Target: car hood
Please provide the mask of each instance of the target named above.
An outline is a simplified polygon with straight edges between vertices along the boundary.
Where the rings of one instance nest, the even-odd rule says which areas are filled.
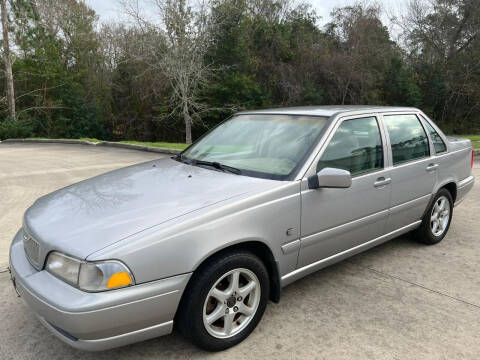
[[[48,252],[55,250],[84,259],[90,254],[126,237],[167,221],[219,203],[246,193],[257,192],[271,187],[279,182],[232,174],[185,164],[167,158],[148,162],[112,171],[61,189],[38,199],[26,212],[24,218],[24,230],[40,244],[39,264],[43,264]]]

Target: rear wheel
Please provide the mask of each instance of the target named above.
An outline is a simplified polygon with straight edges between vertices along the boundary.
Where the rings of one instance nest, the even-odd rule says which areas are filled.
[[[413,233],[416,240],[430,245],[438,243],[445,237],[449,229],[453,213],[453,201],[450,192],[443,187],[435,196],[433,201],[429,209],[423,218],[421,226]]]
[[[237,344],[247,337],[254,329],[263,315],[269,295],[269,285],[268,272],[262,262],[257,256],[245,251],[236,251],[209,259],[193,276],[183,297],[177,318],[177,323],[181,333],[199,347],[209,351],[216,351],[223,350]]]

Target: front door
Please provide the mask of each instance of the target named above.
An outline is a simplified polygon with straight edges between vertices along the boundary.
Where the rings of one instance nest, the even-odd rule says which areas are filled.
[[[385,169],[385,154],[386,150],[385,139],[380,130],[378,119],[374,116],[355,118],[348,118],[341,120],[328,143],[317,159],[316,172],[326,167],[349,170],[352,175],[352,184],[350,188],[344,189],[308,189],[305,178],[302,184],[301,246],[297,268],[303,267],[361,244],[384,234],[388,211],[390,192],[390,171]]]

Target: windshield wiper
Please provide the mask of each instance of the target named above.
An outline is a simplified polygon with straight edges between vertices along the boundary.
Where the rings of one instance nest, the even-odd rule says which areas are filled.
[[[198,165],[211,166],[215,168],[220,170],[225,171],[239,175],[243,172],[240,169],[226,165],[222,164],[218,162],[213,162],[201,160],[198,160],[192,159],[190,164],[194,165]]]
[[[175,160],[176,160],[189,165],[197,165],[210,166],[220,170],[240,175],[242,172],[240,169],[219,163],[220,162],[213,162],[201,160],[191,159],[187,158],[182,154],[178,154],[180,155],[174,156]]]

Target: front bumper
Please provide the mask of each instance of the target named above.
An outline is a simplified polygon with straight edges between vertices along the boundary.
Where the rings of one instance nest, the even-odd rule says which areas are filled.
[[[97,293],[83,292],[54,277],[46,271],[38,271],[30,265],[26,257],[20,231],[15,237],[10,250],[10,270],[19,294],[40,320],[57,338],[78,349],[93,351],[104,350],[172,333],[173,319],[182,295],[191,274],[185,274],[117,290]]]

